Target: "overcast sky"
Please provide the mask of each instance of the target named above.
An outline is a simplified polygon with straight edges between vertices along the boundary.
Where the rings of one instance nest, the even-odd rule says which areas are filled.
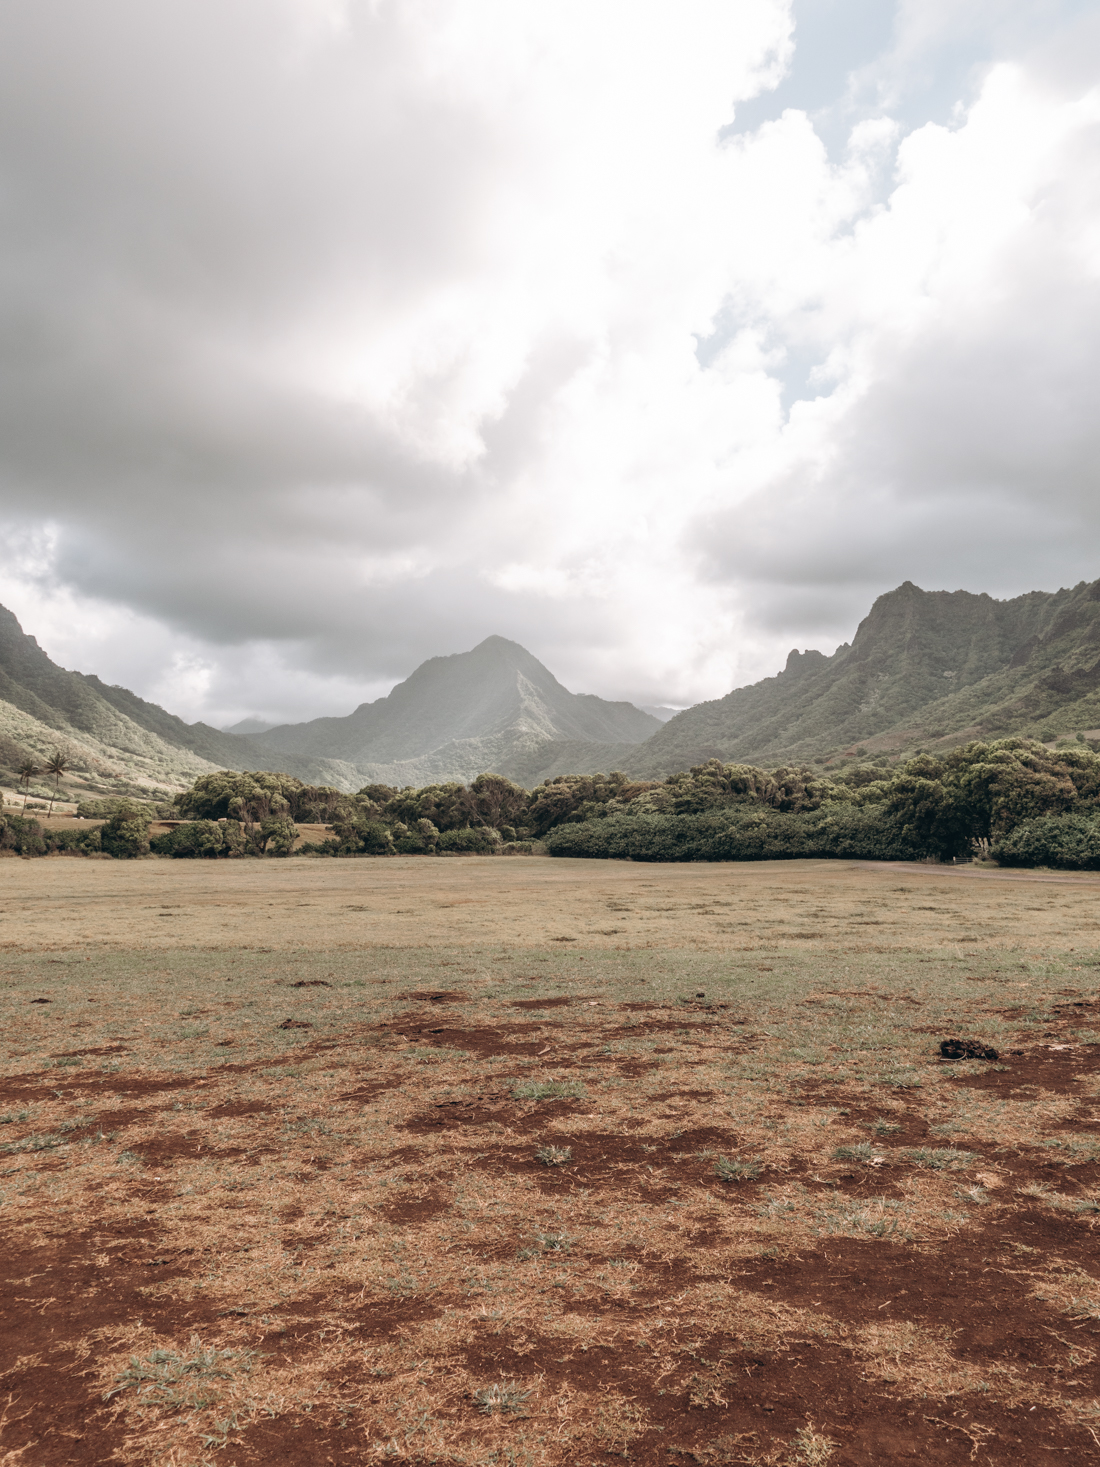
[[[129,686],[191,720],[338,714],[385,692],[427,656],[465,650],[493,632],[521,641],[574,690],[682,706],[777,671],[791,646],[831,649],[851,634],[875,595],[903,581],[1011,595],[1100,577],[1100,12],[1090,0],[234,0],[0,0],[0,598],[58,662]]]

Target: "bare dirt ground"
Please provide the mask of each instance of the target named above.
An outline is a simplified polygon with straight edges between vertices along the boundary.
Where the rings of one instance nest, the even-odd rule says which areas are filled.
[[[833,863],[664,867],[515,858],[217,862],[3,861],[0,1096],[0,1464],[36,1467],[115,1462],[179,1466],[270,1463],[671,1464],[1100,1463],[1100,881]],[[958,1035],[997,1048],[998,1061],[943,1062],[938,1041]]]

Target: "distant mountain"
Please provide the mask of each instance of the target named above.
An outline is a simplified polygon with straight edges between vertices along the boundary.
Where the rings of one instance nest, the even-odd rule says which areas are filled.
[[[274,722],[256,717],[248,717],[221,731],[230,734],[245,737],[267,731],[277,726]]]
[[[661,724],[632,705],[568,692],[539,661],[514,642],[492,636],[470,652],[428,660],[387,696],[343,718],[324,718],[297,725],[272,726],[259,719],[245,719],[228,731],[186,722],[125,689],[56,665],[9,611],[0,606],[0,778],[6,771],[11,786],[24,759],[41,763],[59,746],[71,751],[78,778],[65,781],[69,788],[101,793],[180,789],[202,774],[218,768],[282,770],[310,782],[352,791],[372,782],[402,785],[470,779],[485,771],[501,772],[528,786],[560,772],[598,772],[615,768]]]
[[[666,706],[638,705],[644,713],[645,712],[656,718],[659,722],[664,723],[673,717],[682,710]]]
[[[926,592],[909,582],[878,598],[853,639],[828,657],[817,651],[791,652],[782,673],[679,713],[633,753],[623,768],[637,776],[660,777],[710,758],[767,765],[854,756],[859,749],[872,756],[954,745],[967,740],[1021,734],[1049,740],[1077,733],[1100,736],[1100,585],[1099,581],[1052,593],[1034,592],[1006,601],[967,592]]]
[[[629,703],[570,693],[536,658],[516,643],[494,635],[466,653],[429,659],[388,695],[341,717],[263,728],[261,719],[244,720],[229,731],[188,723],[121,687],[56,666],[6,609],[0,607],[0,772],[11,782],[23,758],[42,760],[61,745],[72,750],[86,788],[106,792],[181,788],[212,768],[279,770],[350,792],[368,783],[420,785],[498,772],[529,788],[558,774],[622,771],[638,777],[662,777],[713,757],[768,766],[814,760],[827,766],[848,758],[888,758],[920,748],[945,748],[971,739],[1023,734],[1048,741],[1077,734],[1100,739],[1100,585],[1099,581],[1052,593],[1034,592],[1006,601],[967,592],[925,592],[909,582],[878,598],[852,640],[832,654],[792,651],[780,674],[675,714],[666,721]]]
[[[251,742],[264,750],[271,767],[289,768],[288,760],[304,757],[340,762],[358,771],[359,783],[418,784],[470,779],[485,771],[499,772],[528,785],[548,776],[565,758],[574,773],[609,769],[661,727],[658,719],[626,702],[611,702],[592,695],[570,693],[536,658],[517,643],[492,635],[469,652],[428,659],[386,697],[361,706],[348,716],[280,726],[254,735]]]

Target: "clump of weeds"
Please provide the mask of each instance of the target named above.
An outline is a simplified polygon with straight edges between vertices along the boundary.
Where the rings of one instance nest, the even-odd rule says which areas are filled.
[[[481,1414],[490,1416],[496,1413],[523,1414],[526,1402],[531,1394],[531,1390],[521,1388],[515,1380],[498,1382],[478,1389],[473,1392],[473,1398]]]
[[[545,1165],[551,1167],[566,1165],[572,1160],[572,1149],[568,1147],[563,1147],[547,1145],[537,1149],[535,1153],[535,1159]]]
[[[759,1178],[762,1170],[762,1161],[758,1159],[743,1161],[720,1156],[715,1164],[715,1175],[721,1180],[727,1182],[734,1182],[753,1181]]]
[[[191,1410],[201,1409],[217,1400],[220,1392],[211,1382],[249,1372],[257,1356],[256,1351],[203,1348],[197,1336],[192,1336],[188,1351],[181,1353],[164,1349],[153,1350],[143,1357],[133,1356],[127,1366],[116,1376],[114,1386],[103,1395],[105,1401],[131,1388],[135,1389],[137,1402],[141,1406]]]

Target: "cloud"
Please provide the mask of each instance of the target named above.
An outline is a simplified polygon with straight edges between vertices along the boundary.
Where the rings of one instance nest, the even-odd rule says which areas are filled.
[[[5,217],[0,272],[0,596],[58,658],[213,722],[346,711],[437,653],[461,650],[495,631],[525,643],[575,689],[680,705],[772,671],[789,645],[847,637],[871,595],[905,578],[1007,592],[1087,574],[1095,454],[1096,100],[1082,55],[1097,44],[1092,16],[1069,4],[877,6],[874,32],[858,0],[651,3],[509,0],[110,0],[29,7],[0,0],[0,165]]]

